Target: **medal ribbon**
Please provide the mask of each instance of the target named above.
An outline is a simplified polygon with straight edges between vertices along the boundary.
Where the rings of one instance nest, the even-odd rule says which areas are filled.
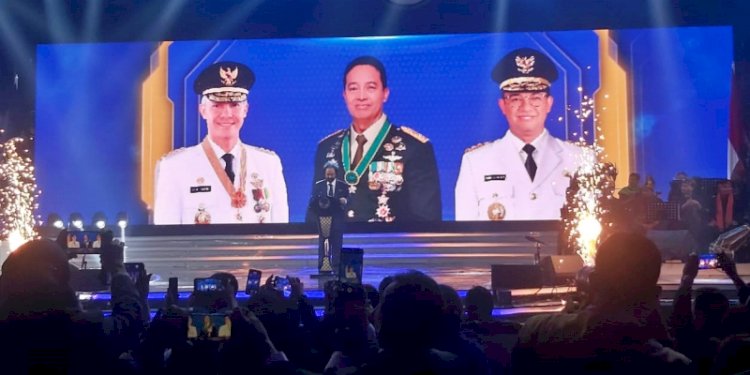
[[[244,192],[245,188],[247,171],[246,162],[247,159],[245,147],[241,147],[240,167],[240,186],[239,190],[235,190],[234,186],[224,170],[221,166],[218,158],[210,145],[207,137],[202,141],[201,145],[205,154],[208,159],[211,166],[231,199],[233,207],[240,208],[245,206],[246,200]]]
[[[351,165],[350,142],[350,135],[348,134],[345,136],[342,142],[342,161],[344,173],[347,174],[353,173],[356,177],[356,182],[352,183],[345,178],[346,182],[350,185],[356,185],[359,181],[362,174],[368,167],[384,140],[391,127],[391,122],[387,119],[377,135],[372,145],[352,172],[350,169]]]

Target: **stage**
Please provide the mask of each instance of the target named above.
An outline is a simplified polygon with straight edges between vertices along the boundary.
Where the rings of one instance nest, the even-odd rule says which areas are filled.
[[[262,269],[264,279],[272,275],[299,277],[304,284],[305,290],[314,300],[322,302],[322,281],[309,276],[317,272],[317,236],[310,234],[226,234],[222,235],[171,235],[127,236],[125,258],[127,262],[143,262],[148,272],[154,274],[151,284],[152,298],[162,296],[170,277],[178,277],[180,293],[186,295],[192,290],[194,277],[207,277],[218,271],[229,272],[238,278],[242,296],[248,268]],[[465,291],[477,285],[491,289],[491,266],[495,264],[533,264],[535,257],[535,244],[525,237],[532,236],[545,243],[540,249],[540,257],[557,254],[557,231],[528,231],[514,230],[501,232],[405,233],[360,233],[345,235],[344,242],[346,247],[356,247],[364,249],[363,283],[377,286],[384,277],[411,269],[419,270],[433,277],[438,283],[450,285],[464,295]],[[563,286],[512,290],[513,305],[524,307],[523,312],[560,310],[565,295],[575,291],[575,287]],[[663,289],[663,302],[668,305],[680,281],[683,265],[679,260],[667,260],[663,265],[659,282]],[[719,270],[700,270],[694,289],[704,286],[716,287],[726,292],[729,298],[737,298],[731,281]],[[674,257],[673,245],[680,242],[685,233],[674,231],[650,235],[666,253],[665,259]],[[750,264],[738,264],[738,271],[743,278],[750,279]],[[86,260],[88,268],[98,268],[98,256],[89,255]],[[81,256],[70,263],[80,268]],[[633,277],[637,277],[637,270],[633,270]],[[503,310],[504,315],[514,310]]]

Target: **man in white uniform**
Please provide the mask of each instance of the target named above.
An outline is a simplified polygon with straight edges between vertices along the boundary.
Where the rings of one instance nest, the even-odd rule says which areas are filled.
[[[273,151],[241,143],[239,135],[249,108],[247,96],[255,80],[254,73],[245,65],[234,62],[219,62],[208,67],[199,75],[194,84],[194,91],[201,96],[199,110],[207,125],[207,137],[198,145],[173,151],[162,158],[156,166],[155,202],[153,216],[154,224],[262,223],[288,223],[288,211],[287,192],[280,159]]]
[[[498,101],[498,106],[508,121],[509,129],[502,138],[467,149],[464,154],[455,190],[456,220],[472,221],[489,220],[560,220],[560,210],[564,203],[566,190],[574,173],[581,161],[581,148],[554,137],[545,129],[545,120],[553,105],[553,99],[548,89],[558,74],[555,65],[547,56],[536,50],[524,48],[510,52],[497,63],[492,72],[492,78],[500,85],[501,97]]]

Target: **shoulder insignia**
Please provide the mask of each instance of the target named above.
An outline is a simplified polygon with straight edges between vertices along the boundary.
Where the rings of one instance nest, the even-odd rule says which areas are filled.
[[[252,148],[256,150],[267,154],[276,156],[277,155],[274,151],[264,148],[256,146],[249,146]]]
[[[326,140],[335,136],[339,135],[345,131],[347,129],[339,129],[321,139],[320,143]]]
[[[488,144],[493,143],[489,141],[486,142],[482,142],[472,146],[465,149],[464,153],[468,153],[480,148]]]
[[[425,136],[413,129],[406,126],[400,126],[400,130],[416,139],[422,143],[426,143],[430,140]]]
[[[187,147],[180,147],[182,148],[175,149],[162,156],[160,159],[165,159],[170,158],[179,154],[187,150],[189,148]]]

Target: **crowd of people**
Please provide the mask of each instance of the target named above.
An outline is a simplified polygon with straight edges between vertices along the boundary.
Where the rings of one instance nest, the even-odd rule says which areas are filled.
[[[386,277],[378,287],[329,281],[325,288],[325,314],[318,319],[299,279],[290,277],[291,293],[287,296],[273,287],[273,277],[241,307],[236,297],[238,282],[231,274],[217,273],[210,278],[221,281],[221,288],[208,288],[214,293],[195,293],[185,302],[172,290],[167,293],[165,304],[151,320],[147,300],[150,275],[144,270],[134,277],[125,271],[121,245],[116,242],[102,251],[103,269],[111,273],[111,314],[83,310],[71,286],[67,254],[54,242],[43,240],[30,241],[11,254],[3,265],[0,286],[0,359],[2,373],[212,374],[216,373],[323,374],[494,374],[589,373],[734,374],[750,370],[750,328],[747,305],[750,289],[740,278],[731,257],[721,256],[718,264],[737,287],[739,306],[731,306],[726,296],[714,289],[691,290],[698,271],[698,258],[692,255],[685,264],[681,286],[671,308],[660,305],[661,291],[657,283],[661,269],[661,256],[654,243],[638,233],[614,233],[602,244],[596,256],[596,265],[579,289],[575,303],[569,303],[563,312],[533,316],[522,323],[493,318],[493,296],[487,289],[477,286],[468,291],[463,301],[452,287],[440,284],[417,270]],[[199,332],[190,333],[199,312],[221,315],[212,335],[213,318],[206,318]]]

